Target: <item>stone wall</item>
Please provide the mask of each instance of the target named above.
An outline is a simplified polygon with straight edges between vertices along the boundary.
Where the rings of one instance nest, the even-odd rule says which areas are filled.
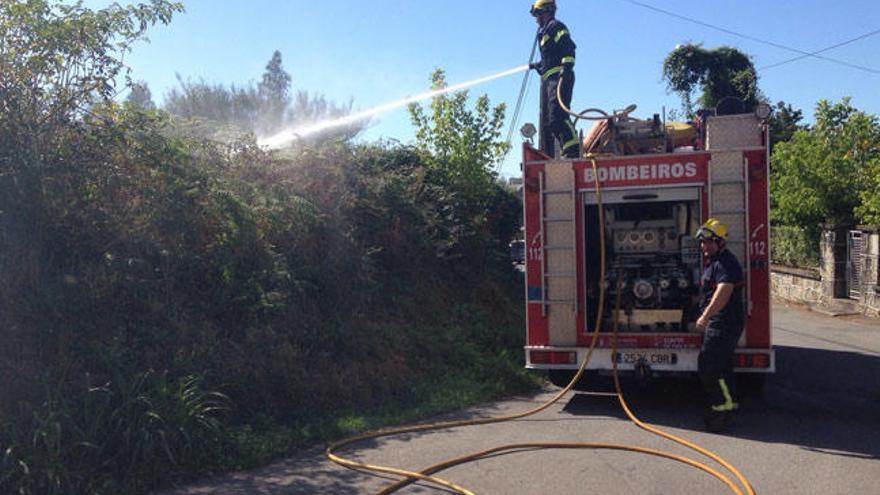
[[[861,283],[859,300],[849,298],[849,289],[846,275],[847,255],[847,238],[850,227],[823,225],[822,237],[820,241],[820,266],[815,270],[795,268],[771,264],[771,280],[772,294],[775,299],[810,305],[827,306],[838,306],[843,305],[868,316],[880,317],[880,228],[876,227],[859,226],[855,229],[862,231],[861,270],[859,279]]]
[[[847,253],[847,238],[849,227],[823,224],[820,242],[820,262],[819,273],[822,286],[823,295],[826,299],[841,298],[847,298],[848,294],[846,277]]]
[[[822,303],[823,299],[823,292],[822,281],[817,270],[810,270],[794,268],[777,265],[771,265],[771,285],[773,297],[786,301],[810,305]]]
[[[863,232],[861,257],[862,261],[861,280],[862,281],[860,303],[862,313],[871,316],[880,316],[880,269],[878,261],[880,257],[880,228],[876,227],[860,226],[857,228]]]

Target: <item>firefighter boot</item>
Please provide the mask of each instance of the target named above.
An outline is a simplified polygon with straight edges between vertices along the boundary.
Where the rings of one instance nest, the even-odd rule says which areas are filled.
[[[704,419],[705,430],[712,433],[718,433],[731,431],[734,427],[736,414],[736,410],[729,410],[725,411],[711,411]]]

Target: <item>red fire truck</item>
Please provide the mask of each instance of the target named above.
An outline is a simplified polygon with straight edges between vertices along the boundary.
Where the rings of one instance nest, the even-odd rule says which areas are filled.
[[[702,334],[694,329],[698,315],[698,286],[704,262],[694,233],[705,220],[713,216],[729,226],[728,246],[743,266],[746,278],[744,300],[747,323],[735,355],[737,373],[756,373],[757,382],[776,368],[771,338],[769,264],[768,138],[766,120],[751,113],[700,118],[683,145],[670,125],[661,124],[659,117],[643,121],[626,118],[604,120],[599,134],[592,132],[585,145],[596,159],[573,159],[551,159],[527,143],[523,147],[523,184],[527,334],[525,350],[527,368],[547,369],[554,384],[566,386],[586,355],[597,321],[601,332],[587,369],[609,374],[615,359],[621,373],[643,376],[696,373]],[[612,355],[613,312],[620,288],[617,351]],[[600,229],[604,229],[605,269],[601,270]],[[604,288],[604,301],[600,307],[600,288]],[[595,190],[597,174],[600,194]]]

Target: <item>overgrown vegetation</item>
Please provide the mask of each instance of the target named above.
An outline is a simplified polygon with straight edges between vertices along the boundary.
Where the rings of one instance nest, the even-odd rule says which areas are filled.
[[[125,71],[119,56],[155,22],[168,22],[181,5],[159,0],[137,7],[113,7],[99,11],[35,0],[0,3],[0,223],[0,445],[0,494],[144,493],[158,485],[226,469],[257,464],[302,445],[391,421],[406,420],[534,384],[521,368],[522,291],[502,249],[518,227],[518,202],[494,181],[489,159],[386,144],[354,145],[346,133],[273,155],[258,148],[252,135],[222,145],[182,130],[177,118],[148,106],[148,91],[122,105],[111,102],[117,80]],[[481,120],[463,108],[456,118],[475,128]],[[491,132],[475,139],[496,140]],[[293,103],[275,115],[288,115]]]
[[[796,130],[790,141],[776,145],[772,154],[773,172],[771,176],[772,211],[773,219],[783,224],[802,226],[817,236],[820,223],[856,224],[854,223],[880,223],[880,183],[877,178],[880,173],[880,124],[876,117],[854,108],[845,97],[840,103],[833,103],[823,100],[817,104],[814,125],[807,129]]]
[[[774,225],[771,234],[771,248],[772,262],[792,267],[807,268],[818,268],[820,259],[819,246],[819,237],[814,230],[796,226]]]

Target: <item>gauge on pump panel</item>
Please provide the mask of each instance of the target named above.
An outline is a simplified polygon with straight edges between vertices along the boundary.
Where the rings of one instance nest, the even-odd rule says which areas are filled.
[[[647,280],[643,279],[639,279],[634,282],[633,290],[633,294],[639,299],[647,299],[654,295],[654,289],[652,284]]]

